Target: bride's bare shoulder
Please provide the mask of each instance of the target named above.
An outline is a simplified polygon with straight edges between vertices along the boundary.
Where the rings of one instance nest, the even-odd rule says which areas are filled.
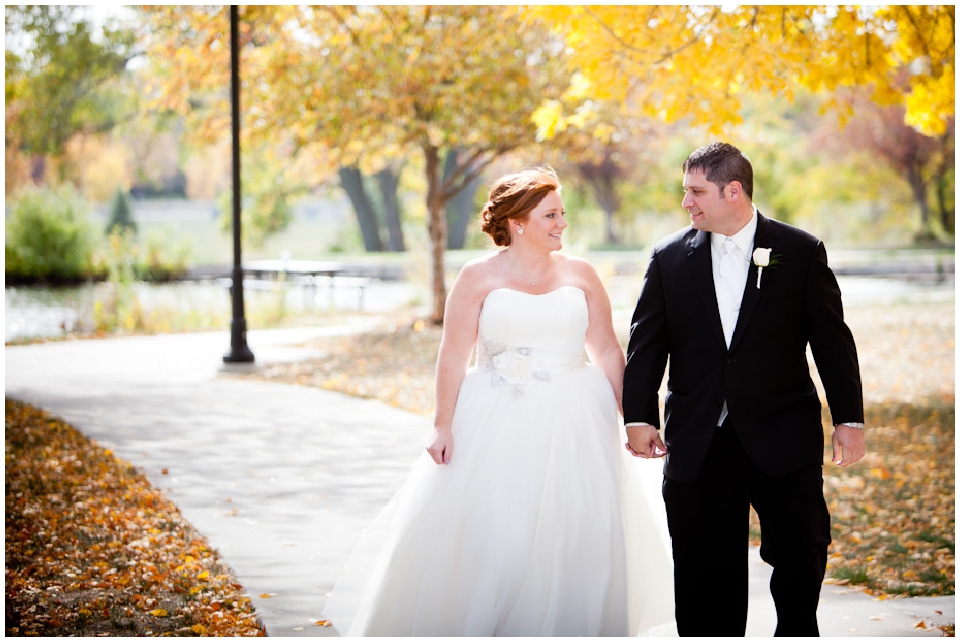
[[[564,254],[558,252],[554,254],[560,262],[560,267],[567,273],[576,275],[585,278],[594,278],[598,275],[595,268],[590,262],[585,259]]]
[[[560,266],[564,273],[570,278],[574,280],[576,285],[589,294],[598,288],[603,288],[601,280],[595,267],[588,260],[563,254],[557,253],[557,257],[561,261]]]
[[[494,263],[502,259],[503,249],[492,251],[476,257],[466,262],[463,267],[480,267]]]
[[[502,260],[501,252],[497,251],[474,258],[464,264],[458,273],[457,282],[470,289],[479,291],[490,289],[490,285],[497,280],[502,271],[500,264]]]

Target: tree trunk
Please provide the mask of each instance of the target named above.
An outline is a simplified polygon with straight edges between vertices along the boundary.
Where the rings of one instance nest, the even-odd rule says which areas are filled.
[[[948,187],[946,177],[942,175],[937,180],[936,190],[937,198],[937,203],[940,216],[941,225],[945,231],[951,234],[955,234],[955,210],[948,205]]]
[[[474,198],[479,182],[479,176],[468,182],[468,185],[449,201],[446,208],[446,216],[448,228],[447,250],[463,249],[466,241],[466,231],[471,221],[473,221],[477,212],[474,205]],[[447,155],[444,163],[443,182],[457,169],[458,150],[451,150]]]
[[[46,157],[40,154],[36,154],[31,158],[30,171],[30,175],[32,180],[35,185],[42,185],[45,181],[47,165],[47,161]]]
[[[614,223],[615,211],[604,209],[605,225],[605,237],[606,235],[605,243],[608,245],[620,245],[620,239],[616,231]]]
[[[584,162],[577,165],[581,178],[588,184],[594,195],[596,201],[604,213],[605,243],[609,245],[620,245],[620,239],[616,231],[615,218],[623,201],[617,191],[617,184],[623,172],[614,159],[612,150],[606,149],[602,162]]]
[[[361,172],[356,166],[350,167],[341,166],[338,171],[341,185],[346,192],[351,201],[359,223],[365,249],[369,251],[381,252],[383,248],[379,233],[378,225],[374,210],[364,187]]]
[[[955,148],[954,139],[955,127],[951,126],[938,140],[940,148],[940,161],[936,166],[934,177],[936,198],[940,221],[943,229],[950,234],[955,234],[955,203],[951,203],[949,199],[952,192],[953,181],[948,180],[955,167]]]
[[[474,199],[479,182],[479,178],[474,178],[464,190],[460,192],[452,199],[451,204],[447,209],[447,215],[450,226],[448,244],[448,249],[463,249],[466,243],[467,231],[471,223],[476,219],[479,212],[475,206]]]
[[[612,180],[605,176],[601,176],[590,181],[597,201],[604,213],[605,221],[605,243],[608,245],[620,245],[620,239],[616,231],[615,224],[615,216],[621,205],[621,199]]]
[[[443,324],[446,296],[444,257],[447,231],[445,212],[446,199],[441,190],[441,180],[439,154],[438,148],[431,146],[424,146],[427,193],[428,228],[431,247],[432,267],[432,291],[433,295],[431,321],[438,326]]]
[[[389,242],[389,252],[403,252],[405,248],[401,223],[400,205],[397,193],[399,181],[399,171],[395,172],[392,167],[387,167],[376,174],[381,194]]]
[[[921,220],[921,227],[916,236],[917,241],[923,241],[932,240],[934,236],[931,226],[930,219],[930,210],[927,193],[927,185],[922,176],[921,169],[916,166],[911,166],[908,170],[908,180],[915,198],[920,210]]]

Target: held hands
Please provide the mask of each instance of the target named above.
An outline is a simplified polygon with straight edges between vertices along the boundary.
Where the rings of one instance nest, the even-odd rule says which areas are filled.
[[[453,442],[452,431],[448,428],[435,428],[432,440],[426,449],[436,464],[449,464],[451,459],[453,447]]]
[[[832,461],[841,467],[847,467],[857,462],[863,458],[866,451],[864,430],[858,429],[838,423],[833,430],[832,441],[833,452]]]
[[[659,433],[655,427],[649,424],[643,424],[641,425],[631,425],[626,427],[628,440],[624,447],[634,456],[645,458],[658,458],[667,455],[667,449],[660,437]]]

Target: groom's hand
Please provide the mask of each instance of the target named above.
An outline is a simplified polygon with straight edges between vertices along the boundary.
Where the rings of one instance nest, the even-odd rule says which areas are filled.
[[[660,437],[659,433],[655,427],[649,424],[633,424],[626,427],[626,431],[628,440],[624,447],[634,456],[645,458],[655,458],[662,457],[667,454],[666,447]]]
[[[837,424],[834,429],[832,440],[833,453],[832,462],[842,467],[847,467],[859,461],[865,456],[866,448],[864,430],[841,424]]]

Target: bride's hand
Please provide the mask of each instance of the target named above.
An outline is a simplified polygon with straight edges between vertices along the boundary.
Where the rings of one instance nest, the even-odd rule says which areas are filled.
[[[430,444],[426,449],[436,464],[450,464],[453,447],[453,439],[451,430],[436,428]]]

